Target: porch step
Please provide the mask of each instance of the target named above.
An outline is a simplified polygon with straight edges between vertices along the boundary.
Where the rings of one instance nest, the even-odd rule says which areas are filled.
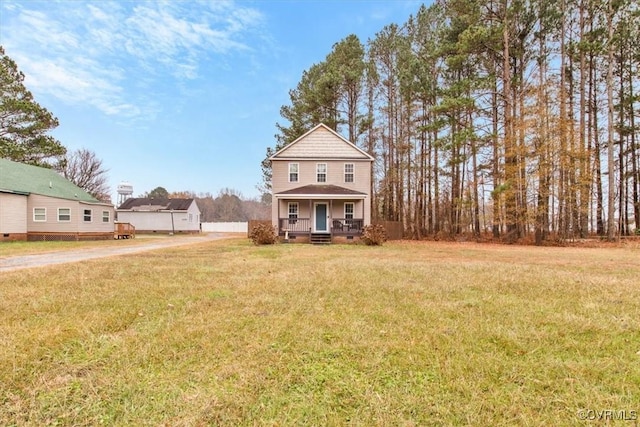
[[[330,244],[331,242],[331,234],[327,233],[312,233],[310,237],[310,243],[313,244]]]

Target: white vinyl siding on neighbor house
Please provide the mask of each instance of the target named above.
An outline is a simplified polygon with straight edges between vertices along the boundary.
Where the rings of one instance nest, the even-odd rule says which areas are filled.
[[[166,210],[146,211],[140,210],[136,211],[118,210],[118,221],[130,223],[135,226],[136,231],[149,232],[200,232],[200,212],[195,201],[193,201],[187,210],[173,211]]]
[[[58,208],[57,213],[58,211],[58,222],[70,222],[71,220],[71,209],[69,208]]]
[[[316,182],[319,183],[326,183],[327,181],[327,163],[317,163],[316,166]]]
[[[27,196],[5,193],[0,192],[0,233],[5,234],[9,234],[16,233],[20,234],[27,233],[28,208],[27,207]]]
[[[33,221],[36,222],[46,222],[47,218],[46,217],[46,208],[34,208],[33,211]]]
[[[299,163],[289,163],[288,167],[289,169],[289,182],[298,182],[299,178]]]
[[[88,233],[102,233],[113,232],[113,208],[110,204],[80,202],[75,200],[69,200],[34,194],[32,194],[28,197],[27,206],[28,204],[27,226],[29,232],[66,233],[73,233],[77,232]],[[108,212],[108,222],[99,221],[85,222],[83,217],[85,209],[90,209],[94,212]],[[46,209],[47,221],[35,221],[32,214],[36,208]],[[60,208],[69,219],[61,221],[58,220],[58,214]]]
[[[353,183],[354,181],[354,164],[352,163],[345,163],[344,166],[344,182],[347,183]]]

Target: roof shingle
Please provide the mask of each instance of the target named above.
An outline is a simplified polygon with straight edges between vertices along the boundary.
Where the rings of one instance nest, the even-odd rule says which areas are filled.
[[[157,211],[162,210],[174,210],[178,211],[182,210],[187,211],[195,199],[165,199],[143,198],[129,198],[122,203],[118,209],[119,210]]]

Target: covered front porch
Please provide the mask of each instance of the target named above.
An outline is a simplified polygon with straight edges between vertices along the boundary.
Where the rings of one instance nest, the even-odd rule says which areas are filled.
[[[277,231],[282,240],[288,242],[315,243],[346,242],[359,240],[364,226],[368,224],[368,212],[366,208],[366,195],[361,193],[335,186],[309,186],[299,189],[291,190],[275,195],[274,206]],[[314,193],[304,194],[310,190],[308,187],[313,187]]]

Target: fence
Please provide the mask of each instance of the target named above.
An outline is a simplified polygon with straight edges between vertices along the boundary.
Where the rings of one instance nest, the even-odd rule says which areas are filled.
[[[402,222],[396,221],[373,221],[374,224],[382,225],[385,229],[387,238],[387,240],[402,240],[404,236],[404,228]]]

